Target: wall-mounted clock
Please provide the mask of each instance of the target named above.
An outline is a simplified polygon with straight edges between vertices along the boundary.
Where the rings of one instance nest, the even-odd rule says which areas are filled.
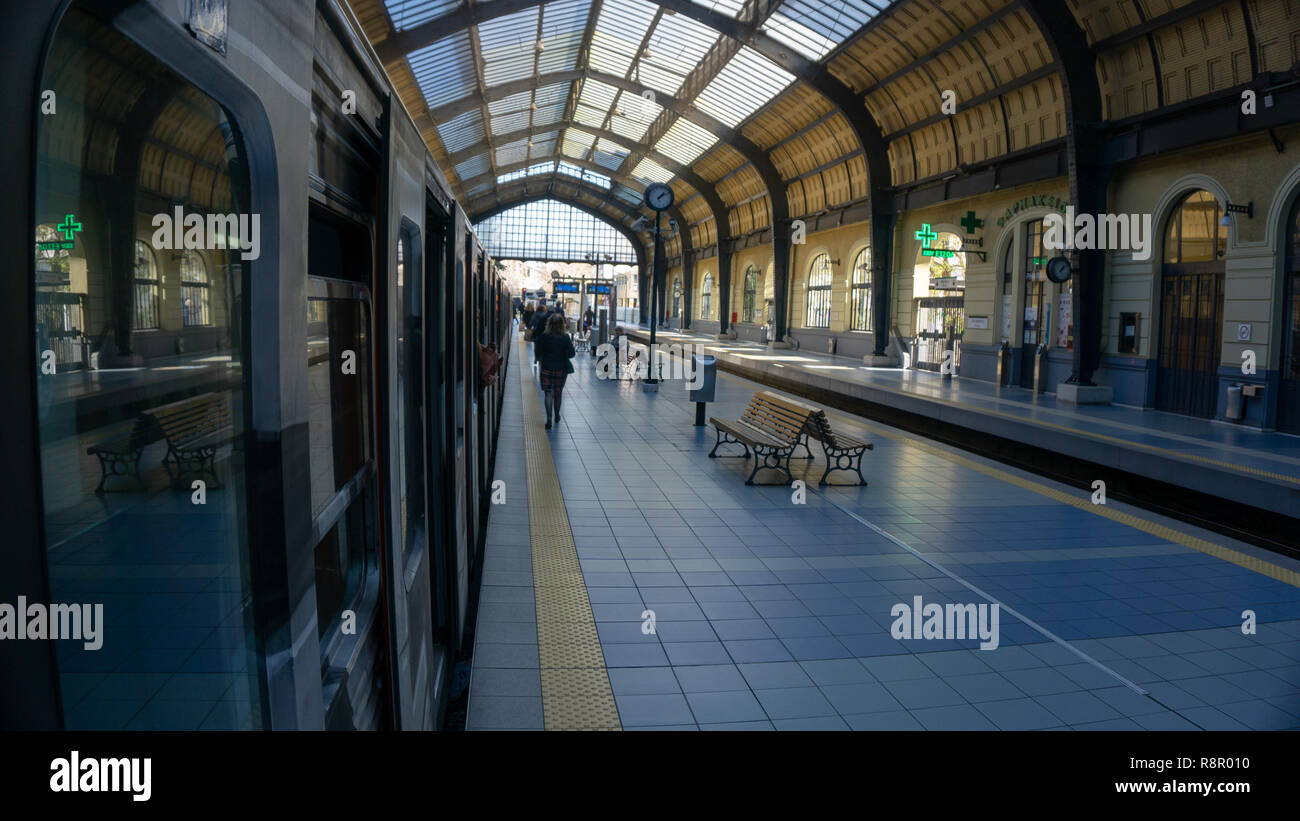
[[[1046,273],[1049,280],[1055,283],[1063,283],[1069,280],[1072,274],[1072,267],[1069,258],[1063,255],[1050,258],[1046,265]]]

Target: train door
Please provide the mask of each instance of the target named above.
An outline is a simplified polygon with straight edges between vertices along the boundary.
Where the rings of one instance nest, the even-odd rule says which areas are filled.
[[[456,241],[450,243],[452,286],[448,303],[447,331],[452,335],[446,348],[453,364],[447,393],[451,403],[449,414],[451,428],[452,480],[455,491],[455,587],[457,595],[456,635],[463,637],[467,620],[469,580],[469,496],[471,467],[469,463],[468,394],[466,387],[466,306],[468,233],[461,218],[456,220]]]
[[[1285,254],[1282,330],[1283,328],[1280,371],[1280,389],[1277,428],[1281,431],[1300,435],[1300,199],[1297,199],[1287,223],[1287,236]]]
[[[435,600],[432,615],[435,634],[454,649],[458,643],[455,637],[459,622],[451,604],[456,600],[454,553],[457,517],[454,500],[452,404],[448,387],[449,373],[454,373],[450,346],[452,339],[448,330],[453,300],[451,293],[452,265],[449,238],[453,226],[449,214],[430,198],[426,208],[425,231],[424,314],[425,342],[424,359],[426,380],[423,386],[425,414],[424,423],[428,513],[433,545],[431,584]]]
[[[478,481],[476,485],[479,491],[480,501],[476,522],[485,523],[487,508],[489,503],[487,453],[490,430],[487,409],[489,397],[482,379],[478,353],[476,348],[472,359],[472,373],[475,386],[477,446],[476,451]],[[474,292],[475,298],[476,340],[485,347],[491,340],[492,322],[487,293],[488,284],[485,254],[481,252],[477,255],[476,266],[477,274]]]
[[[1185,198],[1173,213],[1166,230],[1161,282],[1161,321],[1156,393],[1157,409],[1212,419],[1216,410],[1218,387],[1217,367],[1220,357],[1225,276],[1226,228],[1219,225],[1220,213],[1218,203],[1208,191],[1196,191]]]

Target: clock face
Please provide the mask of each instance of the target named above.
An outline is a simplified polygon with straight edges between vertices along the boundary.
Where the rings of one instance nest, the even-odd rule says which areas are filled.
[[[651,208],[657,211],[664,211],[673,205],[674,195],[673,189],[669,186],[661,183],[655,183],[647,187],[645,194],[645,200],[647,205]]]
[[[1047,264],[1047,276],[1049,280],[1055,283],[1062,283],[1068,280],[1072,274],[1072,267],[1068,257],[1062,256],[1058,256],[1050,259]]]

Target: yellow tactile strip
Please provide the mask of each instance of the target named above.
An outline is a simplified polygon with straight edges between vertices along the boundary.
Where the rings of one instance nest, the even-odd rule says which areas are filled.
[[[622,730],[568,518],[531,369],[518,368],[522,384],[524,435],[536,612],[545,728],[549,730]],[[527,353],[520,342],[519,361],[526,361]]]

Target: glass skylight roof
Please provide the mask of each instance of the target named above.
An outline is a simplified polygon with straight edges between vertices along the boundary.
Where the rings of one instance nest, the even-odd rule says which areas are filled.
[[[796,77],[747,46],[742,46],[740,50],[705,88],[696,100],[696,106],[729,126],[736,127],[793,82]]]
[[[463,181],[468,180],[486,173],[489,168],[488,154],[484,153],[473,157],[455,166],[455,170],[459,178]]]
[[[462,150],[481,141],[485,138],[481,112],[477,109],[473,109],[450,120],[445,121],[436,127],[440,138],[448,152],[454,152]]]
[[[642,159],[632,171],[632,176],[640,180],[650,182],[661,182],[665,183],[670,182],[673,178],[673,174],[668,171],[658,164],[649,159]]]
[[[786,0],[769,19],[764,27],[773,37],[790,46],[808,58],[816,60],[823,57],[874,17],[889,4],[889,0],[870,2],[866,0]]]
[[[455,10],[460,4],[459,0],[385,0],[385,4],[395,28],[399,30],[407,29]]]
[[[493,19],[478,25],[480,51],[484,64],[483,74],[486,85],[491,86],[532,76],[537,55],[536,46],[540,8],[534,7]]]
[[[542,74],[568,70],[575,68],[590,10],[590,0],[557,0],[543,7],[541,40],[544,50],[538,55],[538,71]]]
[[[476,89],[477,81],[468,32],[462,31],[437,41],[408,55],[408,59],[412,73],[420,87],[430,108],[435,108],[466,96]]]
[[[655,150],[671,158],[684,165],[689,165],[703,153],[717,143],[717,137],[707,130],[684,118],[678,118],[673,125],[654,146]]]
[[[576,129],[571,128],[566,130],[563,141],[562,153],[578,159],[584,159],[587,152],[596,140],[595,135]]]
[[[720,36],[718,32],[682,14],[663,16],[655,27],[632,77],[655,91],[673,95],[679,90],[686,76],[694,69]]]
[[[478,178],[495,169],[522,169],[499,175],[499,183],[530,175],[522,166],[578,176],[610,189],[610,178],[572,163],[554,166],[554,157],[563,156],[592,167],[622,173],[632,151],[640,157],[632,174],[643,182],[672,180],[673,176],[662,164],[690,166],[719,143],[708,127],[677,116],[665,118],[666,130],[657,129],[653,149],[641,144],[665,108],[636,92],[679,97],[685,84],[724,35],[687,13],[674,13],[649,0],[605,0],[593,21],[593,0],[552,0],[532,6],[501,2],[502,9],[519,9],[474,24],[407,55],[413,74],[437,122],[437,131],[447,151],[457,157],[480,152],[456,166],[461,180],[483,187]],[[774,9],[761,24],[764,32],[810,60],[821,60],[896,0],[782,0],[757,5]],[[735,129],[794,82],[796,76],[743,43],[716,76],[703,75],[704,88],[693,100],[686,94],[680,101]],[[457,0],[383,0],[396,29],[409,30],[452,13],[466,4]],[[753,20],[754,0],[691,0],[694,5],[731,19]],[[591,72],[620,78],[603,82],[596,77],[545,83],[547,77],[575,70],[585,50]],[[499,97],[502,85],[512,83],[521,90],[479,106],[467,99],[481,90],[486,98]],[[435,110],[454,104],[463,113],[449,119]],[[643,158],[647,151],[662,156],[659,163]],[[544,84],[534,90],[526,88],[539,76]],[[475,53],[482,57],[482,69],[475,69]],[[485,8],[499,3],[479,0]],[[591,40],[583,43],[590,23]]]
[[[658,6],[638,0],[621,0],[617,2],[605,3],[597,20],[590,50],[590,64],[593,69],[620,77],[626,76],[637,56],[638,50],[658,10]]]

